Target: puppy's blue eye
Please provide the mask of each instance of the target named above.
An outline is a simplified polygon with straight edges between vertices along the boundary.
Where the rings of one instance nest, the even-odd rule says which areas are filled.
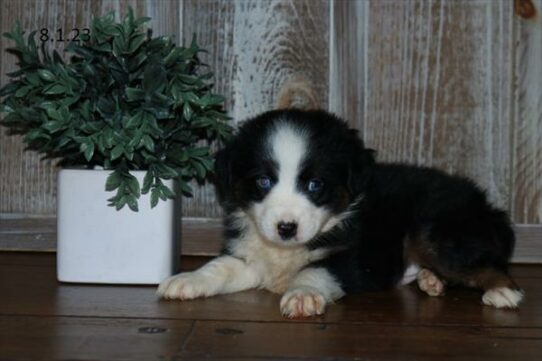
[[[272,186],[272,180],[267,176],[261,176],[256,179],[256,183],[259,188],[263,190],[269,190]]]
[[[323,188],[324,184],[320,179],[311,179],[307,184],[307,190],[310,192],[317,192],[321,190]]]

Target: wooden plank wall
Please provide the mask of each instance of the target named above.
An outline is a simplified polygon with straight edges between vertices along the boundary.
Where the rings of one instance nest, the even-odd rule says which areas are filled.
[[[227,97],[227,110],[237,122],[275,106],[286,97],[293,102],[305,96],[312,105],[329,109],[345,117],[360,130],[368,146],[378,149],[379,159],[387,161],[402,161],[433,166],[472,177],[486,188],[491,199],[510,212],[515,222],[522,224],[540,224],[542,220],[542,103],[542,0],[531,0],[539,14],[529,19],[517,16],[513,0],[334,0],[0,0],[0,31],[5,32],[20,18],[25,29],[86,27],[92,14],[114,10],[121,14],[131,5],[137,14],[152,16],[155,33],[173,34],[179,39],[196,34],[200,44],[211,52],[204,58],[216,72],[216,90]],[[7,137],[3,128],[0,133],[0,214],[52,215],[55,211],[55,170],[51,162],[41,162],[36,154],[24,153],[20,138]],[[184,201],[184,216],[215,218],[220,216],[211,186],[197,189],[195,198]],[[0,43],[0,81],[4,84],[7,78],[4,74],[14,69],[14,59],[3,50],[10,45],[3,39]]]

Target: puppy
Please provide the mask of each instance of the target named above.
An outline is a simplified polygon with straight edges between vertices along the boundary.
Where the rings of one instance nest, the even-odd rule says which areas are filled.
[[[225,243],[222,254],[196,271],[178,274],[164,281],[158,288],[158,295],[166,299],[186,300],[255,288],[263,288],[283,295],[280,304],[281,313],[288,317],[304,317],[322,314],[328,304],[347,294],[370,290],[383,290],[408,282],[409,274],[417,278],[420,289],[431,296],[443,295],[446,284],[457,284],[484,289],[482,303],[499,308],[516,308],[524,295],[508,275],[508,261],[513,251],[514,237],[507,215],[489,204],[484,193],[472,181],[433,169],[397,164],[380,164],[375,162],[373,151],[364,147],[355,130],[350,130],[343,121],[324,111],[283,110],[267,112],[243,123],[234,139],[216,155],[216,191],[224,212]]]

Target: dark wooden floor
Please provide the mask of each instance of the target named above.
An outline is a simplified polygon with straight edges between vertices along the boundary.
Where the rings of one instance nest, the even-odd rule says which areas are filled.
[[[434,360],[438,359],[483,360],[542,360],[542,266],[514,266],[513,273],[528,296],[519,311],[498,310],[482,306],[479,292],[468,290],[452,290],[443,298],[430,298],[411,286],[384,293],[373,293],[348,297],[329,307],[324,317],[302,320],[285,320],[279,314],[279,296],[262,291],[253,291],[187,302],[167,302],[156,299],[153,287],[79,285],[61,284],[56,282],[54,255],[0,253],[0,360],[60,359],[97,360],[137,359],[146,360],[181,360],[212,359],[235,360],[305,359],[348,360]],[[200,260],[190,259],[185,261],[185,268],[194,267]]]

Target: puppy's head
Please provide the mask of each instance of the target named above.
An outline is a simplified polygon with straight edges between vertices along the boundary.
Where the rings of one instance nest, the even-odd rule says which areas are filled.
[[[374,162],[372,151],[365,148],[356,131],[349,129],[344,122],[324,111],[310,111],[289,110],[269,112],[243,123],[234,139],[216,155],[216,186],[218,197],[227,213],[241,211],[253,222],[261,236],[271,242],[283,245],[295,245],[307,243],[321,232],[327,231],[340,222],[342,215],[361,194],[366,171]]]

